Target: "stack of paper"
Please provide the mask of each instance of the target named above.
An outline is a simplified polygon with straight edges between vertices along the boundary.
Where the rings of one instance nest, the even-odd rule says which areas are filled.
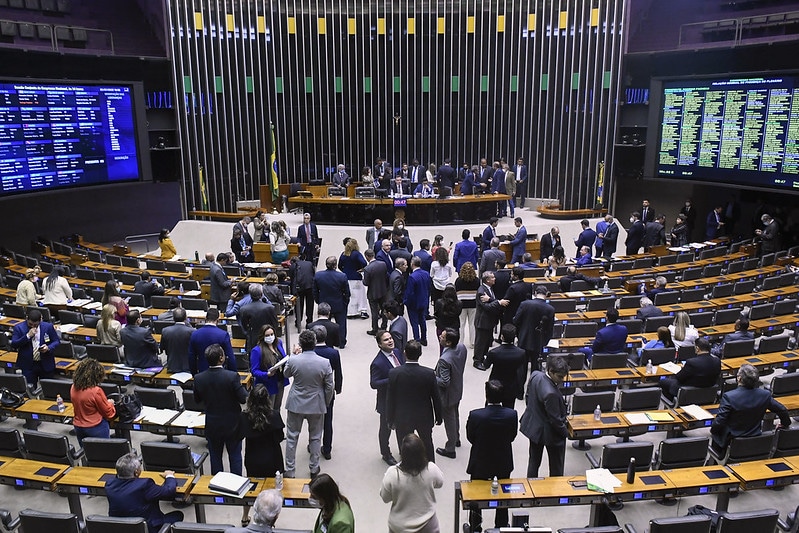
[[[662,370],[672,373],[673,374],[679,373],[678,372],[682,369],[681,365],[679,365],[673,362],[669,362],[658,365]]]
[[[182,413],[169,424],[175,426],[191,428],[201,427],[205,427],[205,414],[197,411],[187,411],[180,412]]]
[[[77,324],[64,324],[60,325],[59,329],[61,333],[69,333],[74,331],[80,326]]]
[[[141,422],[146,422],[161,425],[166,425],[181,412],[169,409],[160,409],[148,406],[143,406],[140,416],[137,420]]]
[[[697,420],[702,420],[713,419],[714,417],[712,414],[701,407],[695,404],[689,404],[691,405],[681,406],[686,413],[692,417]]]
[[[209,491],[233,497],[242,498],[249,489],[251,483],[249,479],[238,475],[226,472],[217,472],[209,482]]]
[[[181,383],[185,383],[193,378],[193,375],[189,372],[180,372],[169,375],[170,379],[173,379]]]
[[[184,296],[189,297],[197,297],[201,296],[201,291],[199,290],[190,290],[184,292]]]
[[[615,488],[621,486],[622,482],[611,473],[608,469],[601,468],[586,470],[586,480],[588,489],[591,490],[606,493],[613,493]]]

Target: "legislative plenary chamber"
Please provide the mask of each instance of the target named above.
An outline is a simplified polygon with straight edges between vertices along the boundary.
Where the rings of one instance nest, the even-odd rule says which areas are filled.
[[[214,531],[360,532],[799,532],[799,249],[799,68],[799,0],[545,0],[462,1],[306,0],[0,0],[0,531],[92,533]]]

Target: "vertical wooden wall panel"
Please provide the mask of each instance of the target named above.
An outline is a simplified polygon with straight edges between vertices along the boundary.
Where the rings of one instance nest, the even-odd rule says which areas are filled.
[[[345,163],[354,177],[381,155],[396,167],[417,157],[423,164],[440,164],[446,156],[457,166],[505,157],[510,164],[524,156],[530,170],[529,196],[560,199],[567,208],[591,207],[596,201],[596,179],[600,162],[606,163],[605,199],[612,195],[612,151],[623,37],[622,20],[626,0],[442,0],[437,2],[328,0],[169,0],[175,85],[185,104],[178,119],[183,149],[184,188],[188,209],[202,206],[199,167],[203,168],[210,210],[234,210],[236,199],[255,198],[269,177],[270,127],[274,124],[281,183],[321,179],[336,163]]]

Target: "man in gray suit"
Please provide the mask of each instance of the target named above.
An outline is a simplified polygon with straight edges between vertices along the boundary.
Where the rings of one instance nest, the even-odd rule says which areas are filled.
[[[394,339],[395,347],[403,354],[408,338],[408,324],[405,318],[400,315],[399,304],[392,300],[387,303],[384,308],[384,314],[387,321],[388,330]]]
[[[315,353],[316,337],[312,330],[303,330],[299,335],[299,345],[302,351],[290,357],[284,367],[283,376],[294,379],[286,401],[287,416],[286,421],[286,464],[285,477],[295,478],[295,463],[297,442],[304,420],[308,421],[310,456],[309,465],[311,478],[315,477],[320,471],[319,464],[325,412],[334,395],[334,378],[331,362]]]
[[[127,325],[121,329],[120,334],[125,353],[126,364],[132,367],[139,368],[145,368],[160,365],[160,361],[158,357],[159,347],[151,333],[150,329],[141,326],[142,319],[138,310],[131,310],[127,316]]]
[[[175,324],[167,327],[162,330],[160,347],[167,354],[167,368],[169,372],[173,373],[190,371],[189,360],[189,347],[191,335],[196,330],[186,323],[186,312],[182,307],[178,307],[173,310],[173,316]]]
[[[378,322],[380,311],[388,293],[388,276],[386,264],[382,261],[375,260],[375,251],[370,247],[364,253],[367,263],[363,270],[363,285],[367,287],[367,299],[369,303],[371,318],[371,329],[366,333],[374,336],[378,328]]]
[[[566,406],[562,395],[558,388],[568,374],[568,364],[565,357],[557,357],[547,364],[546,373],[538,370],[533,372],[528,383],[526,395],[526,408],[520,422],[520,432],[530,439],[527,478],[538,477],[544,449],[546,447],[549,463],[549,476],[560,476],[564,475],[565,444],[568,433],[566,425]]]
[[[366,230],[366,241],[369,249],[373,249],[376,242],[379,240],[382,229],[382,221],[379,219],[375,219],[373,227]]]
[[[493,237],[490,242],[490,247],[488,250],[484,251],[480,262],[479,269],[481,274],[487,271],[496,271],[497,267],[495,263],[499,260],[506,260],[506,254],[499,249],[500,241],[498,237]]]
[[[435,374],[442,406],[442,415],[447,439],[444,448],[436,448],[436,453],[445,457],[456,458],[455,448],[460,444],[460,436],[459,403],[463,394],[463,376],[467,358],[467,352],[465,346],[460,343],[460,333],[453,328],[445,328],[439,336],[439,342],[443,350],[435,369]]]
[[[230,298],[232,282],[224,271],[223,267],[229,263],[229,256],[224,252],[218,254],[215,262],[210,263],[210,303],[214,304],[223,311],[226,307],[227,302]]]

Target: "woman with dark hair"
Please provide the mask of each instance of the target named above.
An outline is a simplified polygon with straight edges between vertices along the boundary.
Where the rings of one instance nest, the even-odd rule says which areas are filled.
[[[361,185],[366,187],[371,186],[375,188],[379,188],[379,184],[375,181],[372,175],[372,169],[368,166],[364,166],[361,173]]]
[[[436,500],[434,490],[443,486],[444,479],[442,471],[432,462],[428,462],[424,444],[418,435],[411,433],[403,438],[400,452],[401,460],[397,465],[390,466],[384,475],[380,495],[384,502],[391,504],[388,520],[389,532],[394,533],[438,533],[440,529],[435,510]]]
[[[272,263],[279,264],[288,259],[289,255],[288,249],[289,237],[284,228],[278,220],[272,223],[272,231],[270,236]]]
[[[55,266],[47,277],[44,282],[44,298],[42,302],[45,305],[53,304],[58,305],[65,305],[72,300],[72,290],[68,282],[63,276],[64,272],[60,266]]]
[[[653,339],[647,342],[642,348],[638,349],[639,363],[642,364],[646,364],[646,361],[642,361],[640,360],[643,349],[651,349],[670,348],[675,349],[675,346],[673,342],[671,332],[667,326],[660,326],[657,330],[657,339]]]
[[[564,250],[562,246],[555,246],[552,255],[548,258],[549,274],[551,275],[555,275],[557,268],[566,264],[567,260]]]
[[[468,328],[469,333],[470,347],[474,347],[475,332],[476,296],[476,292],[480,285],[474,266],[471,262],[467,262],[462,265],[454,284],[458,300],[462,303],[460,322],[462,337],[462,341]]]
[[[432,254],[434,258],[438,248],[443,246],[443,241],[444,237],[442,235],[438,234],[434,236],[433,242],[431,246],[431,254]]]
[[[114,401],[106,398],[105,392],[99,386],[105,378],[104,368],[96,359],[86,358],[79,362],[75,371],[70,392],[70,398],[74,411],[73,423],[79,445],[81,445],[85,437],[110,438],[110,430],[108,421],[116,416]]]
[[[127,316],[129,309],[127,302],[122,297],[118,289],[117,281],[113,280],[107,280],[104,290],[103,296],[101,302],[103,306],[110,304],[114,306],[116,310],[114,317],[122,325],[127,324]]]
[[[452,265],[449,261],[449,255],[448,251],[445,247],[441,246],[436,249],[433,257],[434,259],[431,264],[430,276],[431,276],[433,285],[431,293],[431,298],[435,309],[436,302],[440,299],[445,288],[449,283],[451,278],[455,275],[455,271]]]
[[[266,241],[268,239],[270,231],[270,226],[266,217],[266,213],[261,210],[258,210],[252,220],[254,227],[254,236],[253,238],[254,242]]]
[[[436,301],[434,309],[435,314],[436,336],[440,336],[442,331],[447,328],[451,328],[460,333],[460,316],[464,305],[459,301],[457,292],[453,284],[448,284],[442,292],[442,297]],[[443,347],[440,347],[440,351],[443,351]]]
[[[281,340],[276,335],[274,326],[268,324],[261,327],[259,334],[258,344],[252,349],[250,356],[250,367],[255,383],[264,385],[272,398],[273,409],[280,410],[285,386],[289,384],[289,380],[283,376],[282,367],[275,370],[270,373],[270,369],[281,360],[287,356]]]
[[[366,291],[362,281],[363,278],[361,272],[367,263],[364,257],[359,250],[359,246],[357,240],[353,238],[347,237],[343,240],[344,249],[339,258],[338,267],[347,277],[349,287],[351,295],[347,310],[347,316],[351,318],[369,318],[368,311],[369,306],[366,297]]]
[[[342,495],[336,482],[326,473],[321,473],[311,480],[308,486],[310,494],[309,503],[318,506],[321,510],[314,525],[313,533],[355,533],[355,519],[348,499]]]
[[[170,237],[170,230],[164,227],[159,234],[158,240],[159,246],[161,253],[161,258],[165,260],[169,260],[177,255],[177,251]]]

